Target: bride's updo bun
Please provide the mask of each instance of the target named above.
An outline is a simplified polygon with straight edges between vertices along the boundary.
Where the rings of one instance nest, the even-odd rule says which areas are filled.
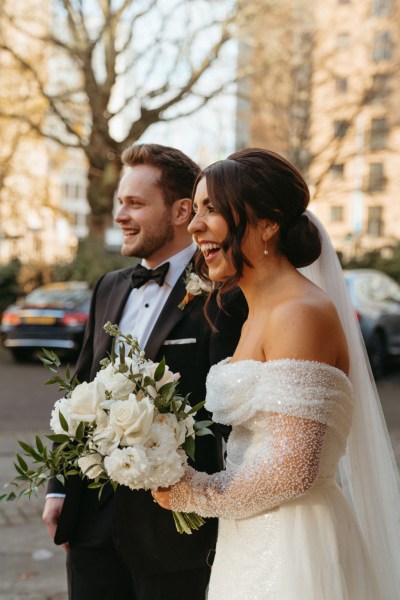
[[[281,227],[279,247],[280,251],[287,256],[288,260],[297,268],[305,267],[313,263],[319,257],[321,250],[321,243],[319,233],[317,228],[309,219],[307,214],[302,214],[296,221],[296,222],[287,229]]]
[[[308,266],[320,256],[321,244],[318,231],[305,214],[310,198],[308,186],[299,171],[287,160],[275,152],[257,148],[248,148],[231,154],[227,159],[214,163],[201,172],[195,184],[194,194],[199,181],[205,177],[209,199],[213,206],[224,218],[228,227],[228,235],[221,247],[226,251],[230,251],[237,274],[222,285],[222,289],[227,289],[239,280],[243,272],[243,265],[252,266],[250,260],[242,252],[242,242],[249,224],[256,225],[259,220],[267,219],[280,225],[276,247],[277,251],[286,256],[291,263],[297,268]],[[200,275],[206,279],[208,270],[201,255],[198,259],[197,269]]]

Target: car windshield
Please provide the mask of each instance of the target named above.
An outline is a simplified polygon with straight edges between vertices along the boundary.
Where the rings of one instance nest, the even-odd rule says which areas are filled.
[[[376,302],[391,301],[400,301],[400,288],[397,283],[382,273],[377,273],[375,274],[362,276],[355,281],[355,289],[357,297],[360,299],[368,300]]]
[[[25,302],[29,304],[41,305],[45,304],[60,305],[74,305],[85,302],[88,299],[89,293],[86,288],[76,289],[44,289],[38,288],[31,293],[25,298]]]

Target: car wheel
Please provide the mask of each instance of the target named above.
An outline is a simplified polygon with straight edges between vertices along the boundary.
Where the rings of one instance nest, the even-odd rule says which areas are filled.
[[[375,331],[372,337],[369,350],[369,357],[372,371],[375,379],[381,378],[384,374],[387,361],[387,353],[386,342],[384,334],[379,331]]]
[[[25,348],[13,348],[12,347],[11,352],[15,361],[18,362],[25,362],[29,361],[32,357],[32,352],[29,350]]]

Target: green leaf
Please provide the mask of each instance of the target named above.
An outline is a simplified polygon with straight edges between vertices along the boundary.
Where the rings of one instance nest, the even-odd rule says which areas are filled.
[[[30,456],[32,449],[33,451],[32,446],[22,441],[18,440],[18,443]]]
[[[20,454],[16,453],[16,457],[20,465],[24,472],[27,472],[28,470],[28,466],[25,460],[22,458]]]
[[[204,405],[205,403],[205,401],[202,401],[190,409],[187,413],[189,415],[197,413]]]
[[[214,436],[214,434],[210,429],[206,428],[201,428],[203,429],[197,430],[195,432],[196,437],[200,437],[209,435]]]
[[[111,352],[110,354],[111,362],[114,363],[115,363],[117,356],[117,355],[115,351],[116,338],[112,338]]]
[[[154,387],[154,381],[151,377],[147,376],[146,375],[143,379],[142,384],[141,384],[143,388],[150,386]]]
[[[22,480],[26,480],[27,478],[26,472],[16,463],[14,461],[14,466],[17,472],[21,475],[22,479]]]
[[[70,440],[69,436],[62,434],[51,434],[46,436],[49,440],[58,444],[63,444],[61,443],[69,442]]]
[[[160,388],[158,392],[162,397],[165,402],[168,402],[173,396],[175,392],[175,390],[177,386],[177,382],[170,382],[165,384]]]
[[[154,373],[154,380],[157,382],[161,380],[164,375],[165,371],[165,365],[166,365],[165,361],[165,357],[164,356],[158,365]]]
[[[80,441],[81,440],[83,439],[85,426],[83,422],[80,422],[76,430],[75,434],[75,438]]]
[[[100,482],[96,482],[96,481],[91,483],[86,486],[90,489],[97,489],[103,486],[102,485]]]
[[[36,444],[36,446],[39,452],[39,453],[43,453],[44,449],[44,446],[42,441],[38,435],[37,434],[35,438]]]
[[[182,446],[184,450],[188,457],[194,460],[195,452],[195,442],[193,438],[194,437],[187,437],[185,440],[184,444]]]
[[[54,364],[57,366],[59,366],[61,365],[61,361],[56,353],[45,348],[41,348],[42,351],[47,359],[48,359]]]
[[[197,430],[202,428],[206,428],[214,424],[215,423],[211,420],[202,420],[204,421],[199,421],[194,424],[194,429]]]
[[[59,421],[63,430],[67,432],[68,432],[69,428],[67,420],[65,418],[61,412],[60,410],[59,415]]]

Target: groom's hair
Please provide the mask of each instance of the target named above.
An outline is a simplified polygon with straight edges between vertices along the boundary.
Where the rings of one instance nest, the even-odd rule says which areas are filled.
[[[131,168],[137,165],[147,165],[152,166],[160,170],[159,186],[163,193],[165,204],[170,207],[176,200],[183,198],[191,198],[194,183],[200,172],[199,166],[186,155],[178,149],[172,147],[155,144],[134,144],[123,151],[121,157],[122,164]]]

